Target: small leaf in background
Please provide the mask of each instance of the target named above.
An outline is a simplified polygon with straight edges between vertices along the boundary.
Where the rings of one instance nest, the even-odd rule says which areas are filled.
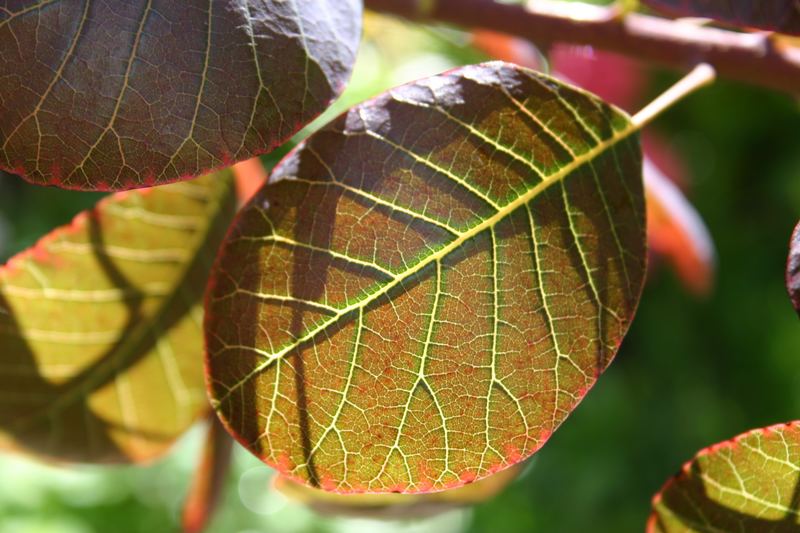
[[[32,182],[76,189],[113,190],[136,188],[186,179],[216,168],[272,150],[321,113],[343,89],[351,71],[360,36],[361,2],[357,0],[231,1],[187,1],[158,5],[150,0],[92,2],[88,0],[64,2],[23,0],[0,12],[0,165]]]
[[[277,167],[269,182],[238,215],[217,262],[207,300],[207,364],[212,402],[226,426],[249,450],[293,480],[332,491],[422,493],[458,487],[514,465],[537,451],[577,405],[612,360],[635,312],[645,272],[645,219],[637,128],[625,114],[587,93],[527,69],[501,62],[463,68],[402,86],[350,110],[311,137]]]
[[[703,17],[733,25],[765,30],[770,30],[793,35],[800,35],[800,4],[795,0],[642,0],[643,3],[654,9],[672,16]]]
[[[586,89],[611,103],[629,111],[639,107],[647,86],[648,72],[642,63],[622,55],[593,48],[589,46],[582,46],[563,44],[558,44],[553,46],[550,52],[551,68],[556,76]]]
[[[199,462],[184,505],[182,520],[184,533],[200,533],[205,530],[218,506],[231,462],[233,441],[216,416],[212,414],[209,418],[209,426]]]
[[[295,482],[283,476],[277,476],[274,481],[275,488],[289,498],[310,507],[316,512],[324,515],[343,516],[389,520],[399,520],[411,518],[419,519],[432,516],[458,508],[477,504],[490,500],[496,496],[521,474],[522,465],[518,464],[479,481],[450,490],[428,494],[337,494],[314,488]]]
[[[538,48],[528,40],[502,33],[488,30],[474,30],[471,35],[471,44],[491,58],[513,63],[535,70],[545,71],[545,60]]]
[[[234,173],[236,182],[237,196],[240,204],[244,204],[265,184],[268,177],[267,172],[260,158],[256,157],[239,162],[231,167]]]
[[[786,284],[793,305],[800,315],[800,223],[798,223],[792,235],[790,243],[790,250],[787,263],[786,278]]]
[[[644,164],[645,191],[647,202],[648,242],[650,250],[660,257],[666,258],[686,287],[698,296],[707,296],[713,287],[716,265],[716,254],[713,241],[701,217],[674,183],[666,177],[653,162],[645,157]]]
[[[686,464],[678,475],[667,483],[653,499],[653,511],[646,530],[650,533],[677,533],[758,532],[787,533],[800,531],[800,423],[794,422],[751,431],[700,451],[694,459]]]
[[[215,253],[235,210],[235,193],[230,170],[191,181],[153,189],[116,194],[101,201],[94,210],[81,213],[70,225],[52,232],[31,249],[15,256],[0,271],[0,328],[0,442],[58,460],[88,462],[146,461],[161,454],[207,409],[202,368],[202,296]]]

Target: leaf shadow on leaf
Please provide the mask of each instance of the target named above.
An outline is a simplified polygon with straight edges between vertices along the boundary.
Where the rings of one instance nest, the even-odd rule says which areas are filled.
[[[47,363],[36,357],[24,338],[25,334],[0,290],[0,308],[7,310],[6,316],[0,315],[0,322],[6,322],[5,329],[15,344],[7,350],[30,379],[23,385],[13,380],[13,376],[0,376],[0,386],[7,392],[17,391],[23,395],[31,391],[39,398],[35,407],[22,413],[0,411],[0,430],[8,432],[22,446],[42,456],[73,462],[119,463],[147,459],[153,455],[153,444],[170,443],[177,437],[174,433],[149,431],[97,416],[89,403],[92,394],[111,383],[120,375],[135,365],[156,347],[158,335],[147,323],[153,320],[157,321],[159,331],[167,331],[185,317],[200,297],[200,291],[182,290],[188,283],[203,288],[212,257],[207,253],[197,255],[178,284],[179,289],[161,307],[157,316],[148,318],[143,312],[145,294],[125,276],[107,253],[98,209],[87,211],[87,230],[91,251],[104,276],[112,287],[124,291],[127,317],[116,341],[91,363],[62,383],[55,384],[43,375],[40,365]],[[53,438],[52,418],[58,418],[63,433]],[[120,446],[127,438],[136,441]]]
[[[55,449],[49,441],[49,435],[43,426],[32,426],[28,411],[20,411],[20,408],[26,409],[28,405],[22,405],[25,394],[35,395],[37,399],[45,398],[43,404],[47,406],[58,398],[65,385],[56,385],[41,375],[38,363],[19,326],[12,309],[5,297],[0,290],[0,308],[3,312],[0,316],[0,322],[3,331],[10,339],[4,342],[3,358],[14,368],[12,374],[0,379],[0,383],[6,380],[14,380],[15,385],[2,387],[7,392],[16,395],[19,402],[16,406],[13,398],[4,402],[6,405],[0,409],[0,429],[12,437],[11,449],[17,451],[21,445],[38,455],[80,460],[78,457],[67,456],[63,454],[65,448],[72,445],[77,449],[85,448],[89,443],[82,441],[83,433],[72,432],[75,440],[60,449]],[[81,402],[84,412],[76,422],[84,427],[105,425],[105,424],[86,408],[85,403]],[[102,442],[94,441],[94,445],[101,446],[119,454],[117,446],[102,433]],[[93,434],[98,437],[98,431]]]
[[[692,464],[688,477],[684,472],[680,474],[669,484],[678,483],[687,484],[683,488],[673,491],[667,489],[663,492],[661,505],[670,508],[670,516],[678,520],[692,531],[768,531],[774,533],[789,533],[798,531],[798,514],[800,510],[800,475],[795,482],[789,509],[783,518],[778,520],[767,519],[743,513],[736,509],[721,504],[708,494],[701,466],[696,462]],[[656,513],[648,531],[652,533],[672,530],[664,520],[661,513]]]

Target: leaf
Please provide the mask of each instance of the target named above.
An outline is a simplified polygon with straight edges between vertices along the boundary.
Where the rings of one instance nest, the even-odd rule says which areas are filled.
[[[701,296],[708,295],[713,286],[716,269],[716,254],[714,244],[709,232],[700,215],[676,185],[671,182],[654,163],[646,157],[644,163],[644,176],[647,205],[648,243],[651,251],[666,258],[672,265],[683,284],[696,295]]]
[[[187,496],[183,511],[182,522],[184,533],[199,533],[205,530],[218,506],[231,461],[233,441],[220,423],[217,417],[212,415],[210,421],[200,460]]]
[[[50,184],[72,189],[116,190],[150,186],[184,179],[274,149],[317,115],[341,92],[352,68],[360,34],[361,1],[357,0],[194,0],[162,4],[149,0],[74,1],[20,0],[0,12],[0,165],[38,184]]]
[[[792,235],[790,243],[790,250],[787,263],[786,276],[786,285],[793,305],[800,316],[800,223],[798,223]]]
[[[268,177],[267,172],[259,157],[255,157],[238,163],[231,167],[234,173],[236,181],[237,194],[240,204],[246,203],[266,181]]]
[[[102,200],[94,210],[81,213],[70,225],[52,232],[31,249],[13,257],[0,273],[0,328],[0,442],[60,460],[88,462],[142,461],[158,456],[207,409],[202,368],[201,297],[216,250],[233,215],[236,199],[230,170],[188,182],[134,192],[120,193]]]
[[[588,94],[530,70],[501,62],[464,68],[399,87],[340,116],[288,156],[237,218],[215,266],[207,302],[207,362],[212,402],[229,431],[252,452],[293,480],[339,492],[428,492],[461,486],[521,461],[540,448],[610,363],[632,318],[640,294],[645,266],[644,211],[638,134],[626,115]]]
[[[684,465],[680,473],[666,484],[653,500],[653,511],[646,529],[651,533],[727,532],[742,531],[797,532],[800,524],[800,422],[754,430],[700,451],[693,460]]]
[[[347,516],[387,520],[406,520],[410,517],[417,519],[434,516],[455,509],[488,501],[496,496],[521,474],[523,465],[519,464],[474,483],[451,490],[427,494],[338,494],[328,492],[297,483],[283,476],[277,476],[274,482],[276,489],[289,498],[309,507],[319,514],[337,516]]]
[[[676,16],[703,17],[735,25],[765,30],[770,30],[793,35],[800,35],[800,4],[795,0],[772,0],[768,1],[750,0],[643,0],[643,3],[654,9]]]

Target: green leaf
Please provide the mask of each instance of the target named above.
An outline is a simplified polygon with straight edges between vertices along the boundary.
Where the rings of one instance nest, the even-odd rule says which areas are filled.
[[[647,528],[650,533],[687,533],[691,532],[714,533],[739,531],[746,532],[797,532],[800,526],[800,422],[754,430],[700,451],[693,460],[687,463],[676,477],[670,480],[654,498],[652,514]]]
[[[194,0],[161,3],[151,0],[69,1],[47,0],[22,0],[0,10],[0,165],[34,182],[78,189],[121,190],[181,180],[273,149],[318,115],[343,88],[351,70],[360,36],[361,0]]]
[[[101,201],[95,209],[78,215],[71,225],[54,231],[33,248],[14,257],[0,272],[0,443],[61,460],[103,462],[140,461],[158,456],[207,409],[202,368],[202,295],[213,258],[233,214],[236,199],[230,170],[191,181],[153,189],[117,194]]]
[[[636,128],[625,114],[586,93],[529,70],[500,62],[464,68],[403,86],[350,110],[310,138],[275,169],[271,184],[261,189],[236,219],[214,271],[207,303],[207,361],[212,402],[229,430],[254,453],[292,479],[340,492],[425,492],[459,486],[515,464],[538,450],[586,393],[613,358],[637,306],[645,269],[645,240],[640,148]]]
[[[734,25],[775,31],[787,34],[800,35],[800,4],[795,0],[643,0],[644,4],[672,15],[709,18]]]
[[[790,243],[790,250],[787,263],[786,276],[786,284],[792,303],[800,316],[800,223],[798,223],[792,235]]]

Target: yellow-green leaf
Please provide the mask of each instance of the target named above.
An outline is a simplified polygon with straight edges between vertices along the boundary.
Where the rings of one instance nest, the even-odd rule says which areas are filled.
[[[513,465],[537,451],[573,409],[611,361],[631,321],[646,270],[641,158],[636,127],[625,114],[591,95],[533,71],[498,62],[464,68],[402,86],[354,108],[311,137],[276,168],[270,184],[261,189],[235,220],[213,274],[206,314],[207,361],[212,401],[229,430],[251,451],[292,479],[338,492],[425,492],[457,487]]]
[[[800,529],[800,422],[791,423],[754,430],[700,451],[693,460],[685,464],[679,474],[667,482],[653,501],[653,511],[647,529],[649,533],[704,533],[751,532],[792,533]]]
[[[11,259],[0,274],[0,443],[66,461],[142,461],[160,454],[206,410],[202,365],[202,296],[212,261],[236,205],[230,170],[191,181],[159,188],[118,194],[101,201],[95,209],[80,214],[69,226],[54,231],[32,248]]]

